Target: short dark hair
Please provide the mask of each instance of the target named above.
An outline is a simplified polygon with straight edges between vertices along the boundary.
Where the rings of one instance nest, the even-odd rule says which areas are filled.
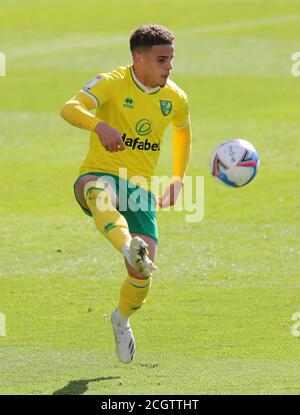
[[[171,45],[174,40],[174,35],[170,30],[163,26],[155,24],[148,24],[140,27],[135,30],[131,33],[130,40],[130,46],[131,52],[138,48],[149,48],[155,45],[163,45],[161,44]]]

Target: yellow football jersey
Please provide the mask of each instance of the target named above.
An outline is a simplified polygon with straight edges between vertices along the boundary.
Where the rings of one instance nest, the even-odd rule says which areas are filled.
[[[173,82],[169,79],[166,85],[149,90],[142,85],[135,76],[132,66],[118,68],[108,73],[102,73],[84,87],[82,91],[93,99],[96,105],[96,116],[101,119],[120,132],[125,145],[125,150],[113,153],[106,151],[95,132],[91,132],[89,151],[80,169],[80,174],[91,172],[104,172],[119,175],[119,168],[127,168],[127,180],[137,177],[145,177],[149,184],[156,167],[162,146],[163,133],[170,122],[177,128],[185,127],[189,122],[189,113],[187,95]]]

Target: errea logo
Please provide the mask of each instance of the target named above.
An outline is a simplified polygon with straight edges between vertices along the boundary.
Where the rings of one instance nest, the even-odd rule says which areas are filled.
[[[124,100],[123,106],[127,108],[131,108],[131,109],[133,108],[134,100],[132,98],[128,97],[127,96]]]

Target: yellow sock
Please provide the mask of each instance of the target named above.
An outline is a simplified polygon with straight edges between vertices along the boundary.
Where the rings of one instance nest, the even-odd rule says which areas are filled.
[[[120,298],[118,308],[122,316],[128,318],[138,309],[145,303],[145,300],[151,286],[151,278],[143,279],[136,279],[130,276],[124,281],[120,294]]]
[[[92,187],[93,183],[89,182],[89,187],[87,190],[85,198],[93,217],[96,226],[101,233],[112,243],[114,247],[122,253],[124,253],[123,249],[125,245],[130,246],[131,237],[126,219],[120,213],[112,204],[110,196],[107,191],[97,187]]]

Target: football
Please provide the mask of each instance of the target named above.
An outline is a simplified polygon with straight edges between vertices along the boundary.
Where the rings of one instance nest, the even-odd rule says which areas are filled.
[[[211,174],[219,181],[227,186],[236,187],[244,186],[252,181],[255,176],[256,176],[259,163],[259,156],[257,151],[251,143],[243,139],[233,139],[224,142],[217,146],[217,148],[213,151],[210,164]]]

